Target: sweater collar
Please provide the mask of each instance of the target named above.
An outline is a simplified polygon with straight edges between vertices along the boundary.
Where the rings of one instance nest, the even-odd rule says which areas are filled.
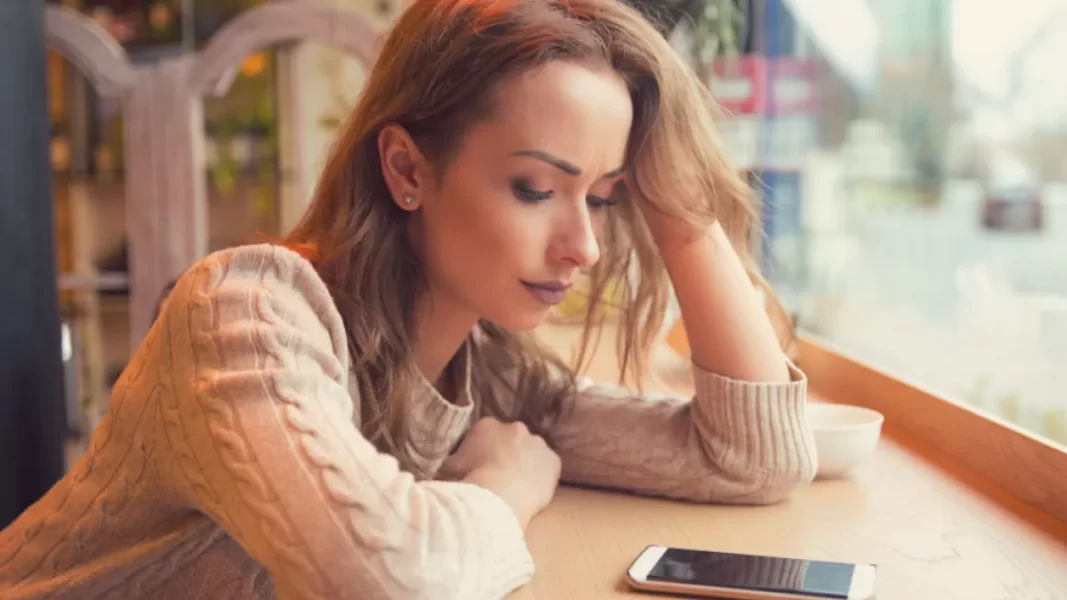
[[[452,403],[442,396],[430,381],[420,374],[412,405],[411,433],[413,442],[423,451],[422,466],[425,472],[432,475],[436,472],[469,427],[473,408],[473,399],[471,391],[471,342],[466,340],[446,369],[455,383],[456,397]]]

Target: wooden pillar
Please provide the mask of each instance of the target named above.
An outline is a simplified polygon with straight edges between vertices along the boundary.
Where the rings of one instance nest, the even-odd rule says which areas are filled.
[[[278,125],[280,185],[279,194],[280,205],[279,228],[282,235],[288,234],[300,220],[310,200],[311,193],[307,188],[309,176],[304,167],[306,129],[302,118],[306,101],[305,92],[308,75],[306,67],[307,55],[314,49],[305,43],[298,43],[282,49],[277,54],[278,75],[277,79]]]
[[[65,415],[63,396],[60,327],[57,295],[53,212],[43,13],[45,4],[37,0],[6,0],[0,3],[0,81],[7,83],[0,87],[0,528],[5,526],[53,485],[64,471]]]
[[[204,163],[202,101],[190,91],[188,84],[190,58],[184,57],[165,61],[140,73],[128,94],[126,104],[127,221],[130,249],[131,327],[132,347],[138,346],[151,324],[154,306],[165,285],[179,276],[207,251],[206,187],[203,172]]]

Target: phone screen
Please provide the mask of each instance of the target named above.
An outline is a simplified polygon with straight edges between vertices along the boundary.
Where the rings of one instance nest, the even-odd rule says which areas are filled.
[[[850,564],[691,550],[669,548],[654,566],[648,576],[648,580],[665,581],[711,587],[791,593],[823,598],[847,600],[855,566]]]

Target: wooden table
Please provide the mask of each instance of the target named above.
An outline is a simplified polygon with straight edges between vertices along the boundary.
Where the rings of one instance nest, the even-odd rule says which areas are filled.
[[[650,596],[628,592],[623,577],[628,565],[648,544],[853,562],[872,562],[879,565],[879,600],[1067,600],[1067,524],[1032,508],[932,448],[927,448],[889,424],[875,459],[848,479],[819,481],[795,493],[787,502],[767,507],[704,506],[635,497],[627,494],[562,487],[552,505],[532,523],[527,538],[538,569],[533,582],[513,595],[513,599],[574,600]]]
[[[990,498],[894,442],[885,441],[875,461],[847,480],[817,481],[782,504],[766,507],[699,506],[575,488],[561,488],[553,504],[532,523],[527,538],[538,569],[534,581],[513,598],[550,600],[648,597],[628,592],[622,577],[631,561],[648,544],[879,564],[879,600],[1039,600],[1067,600],[1067,524],[1026,512],[1022,506],[1001,506],[1007,498]]]

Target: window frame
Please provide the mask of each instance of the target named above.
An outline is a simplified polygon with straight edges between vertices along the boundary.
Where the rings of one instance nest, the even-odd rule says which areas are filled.
[[[852,404],[875,410],[883,414],[889,426],[902,429],[925,444],[943,452],[1030,505],[1062,521],[1067,520],[1067,451],[1011,423],[934,392],[906,378],[875,367],[851,356],[830,341],[806,332],[800,332],[796,341],[797,364],[806,373],[812,394],[830,401]]]

